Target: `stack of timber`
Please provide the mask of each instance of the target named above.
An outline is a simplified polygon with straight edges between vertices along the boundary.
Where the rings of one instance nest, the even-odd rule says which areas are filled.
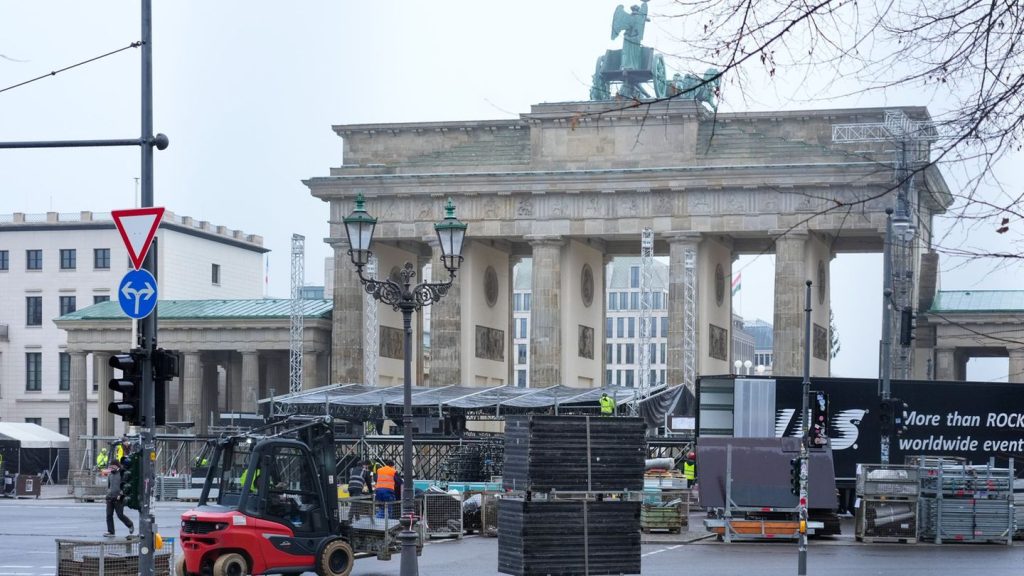
[[[518,498],[504,498],[500,500],[498,525],[499,545],[499,572],[518,576],[543,575],[574,575],[639,574],[641,570],[640,545],[640,502],[579,500],[528,501]]]
[[[504,489],[531,492],[568,491],[614,492],[642,490],[646,448],[645,425],[640,418],[607,418],[568,416],[511,416],[506,419],[503,482]]]
[[[638,418],[559,416],[513,416],[506,419],[503,487],[512,492],[498,501],[499,571],[513,576],[628,574],[638,574],[641,570],[640,539],[641,502],[630,499],[642,495],[646,441],[644,423]]]

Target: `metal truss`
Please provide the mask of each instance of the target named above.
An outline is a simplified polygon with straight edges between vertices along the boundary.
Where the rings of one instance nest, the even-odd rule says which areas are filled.
[[[289,392],[300,392],[303,387],[303,342],[304,320],[302,309],[302,288],[304,284],[304,236],[293,233],[291,249],[291,280],[289,368]]]

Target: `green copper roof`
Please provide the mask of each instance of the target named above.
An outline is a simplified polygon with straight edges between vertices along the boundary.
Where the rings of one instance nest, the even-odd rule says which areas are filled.
[[[970,291],[939,291],[936,296],[931,308],[931,312],[1024,312],[1024,291],[994,290],[974,290]]]
[[[160,300],[158,310],[159,318],[163,320],[184,319],[268,319],[278,318],[285,319],[290,317],[291,299],[250,299],[248,300]],[[116,301],[109,301],[90,306],[60,317],[58,320],[119,320],[127,318]],[[329,318],[333,307],[333,302],[329,300],[301,300],[303,317]]]

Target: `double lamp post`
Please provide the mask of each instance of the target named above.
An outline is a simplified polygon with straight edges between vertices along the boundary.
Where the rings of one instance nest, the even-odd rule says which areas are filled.
[[[382,280],[365,277],[363,271],[372,256],[371,245],[377,219],[365,211],[365,199],[361,193],[356,196],[355,210],[343,220],[350,247],[349,254],[366,292],[379,301],[389,305],[403,314],[404,340],[404,392],[402,421],[403,439],[403,460],[402,464],[403,482],[401,508],[404,529],[398,537],[402,541],[400,576],[416,576],[418,572],[416,549],[417,536],[414,530],[414,502],[411,385],[412,337],[412,314],[423,307],[439,301],[448,291],[463,260],[462,251],[467,225],[455,218],[455,206],[450,197],[445,206],[445,218],[434,225],[442,253],[441,261],[448,274],[447,282],[412,284],[416,271],[412,263],[407,262],[399,272],[399,278]]]

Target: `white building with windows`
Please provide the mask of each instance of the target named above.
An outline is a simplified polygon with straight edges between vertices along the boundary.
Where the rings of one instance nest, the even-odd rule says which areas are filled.
[[[128,253],[109,213],[84,212],[69,214],[52,212],[44,214],[0,214],[0,421],[34,423],[68,435],[71,362],[65,332],[54,325],[53,319],[99,302],[117,299],[117,289],[123,275],[131,269]],[[261,237],[166,212],[154,241],[158,264],[159,299],[233,299],[262,298],[264,287],[264,256],[267,251]],[[99,384],[91,358],[87,359],[89,433],[97,434],[97,413],[107,408],[97,406]],[[125,341],[124,350],[131,348],[133,343]]]

